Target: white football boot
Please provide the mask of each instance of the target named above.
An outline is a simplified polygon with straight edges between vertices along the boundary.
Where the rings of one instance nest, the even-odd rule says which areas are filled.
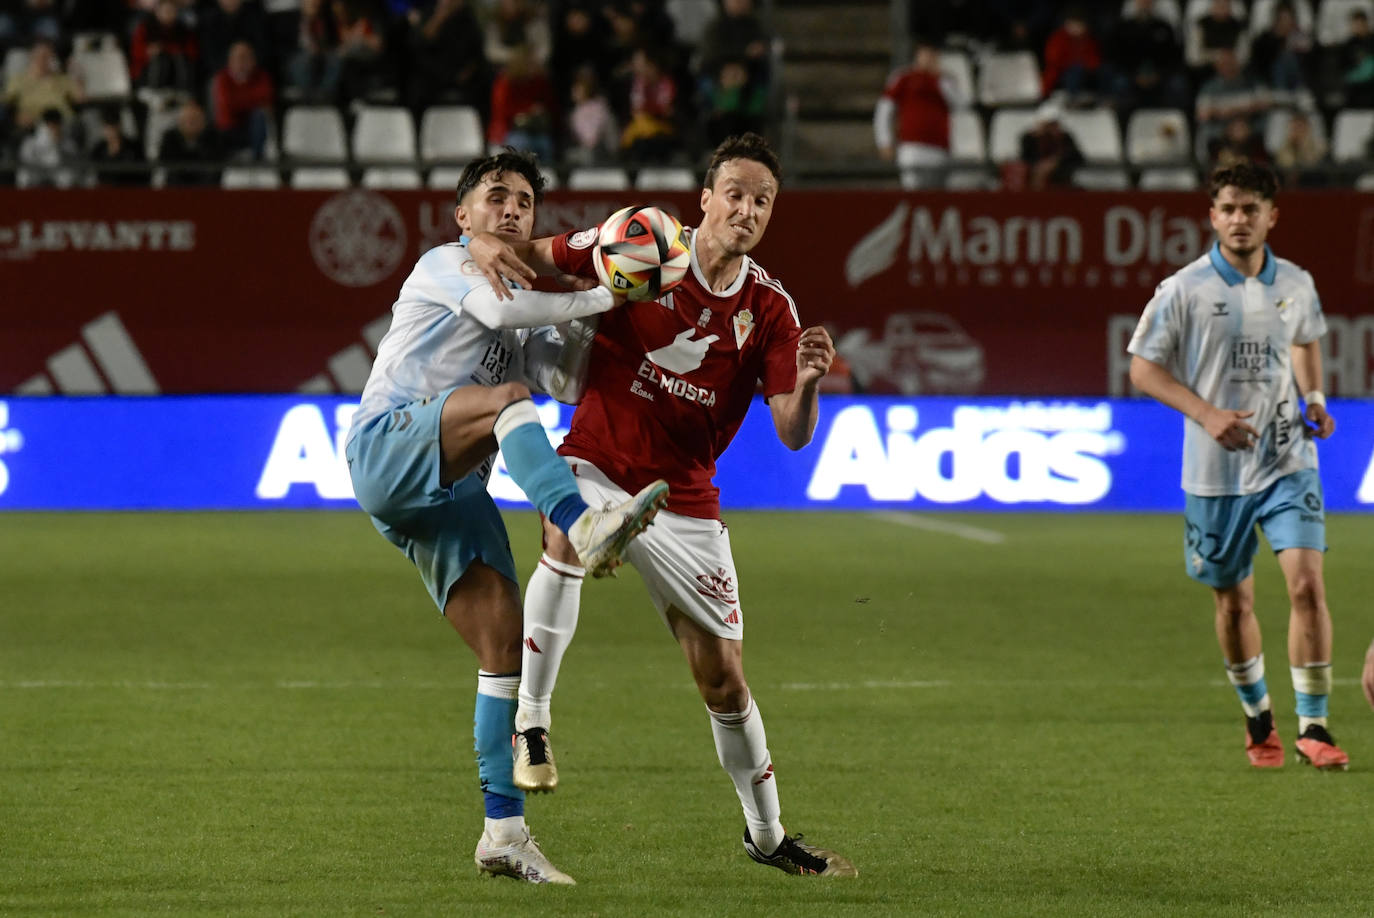
[[[648,526],[657,512],[667,503],[668,487],[664,481],[656,480],[642,489],[629,500],[619,505],[599,510],[590,508],[575,521],[568,532],[568,537],[584,568],[594,577],[605,577],[622,563],[622,556],[630,541]]]
[[[511,844],[499,846],[495,844],[485,830],[473,854],[480,873],[492,876],[509,876],[526,882],[542,884],[576,885],[575,880],[555,867],[544,854],[526,827],[520,839]]]

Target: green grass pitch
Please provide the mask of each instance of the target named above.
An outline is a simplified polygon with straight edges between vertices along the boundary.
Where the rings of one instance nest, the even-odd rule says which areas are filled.
[[[1356,683],[1363,652],[1374,632],[1374,517],[1334,516],[1329,523],[1328,587],[1337,633],[1331,728],[1353,760],[1348,774],[1318,774],[1293,760],[1293,701],[1284,648],[1287,603],[1273,558],[1260,551],[1257,588],[1272,690],[1290,764],[1259,774],[1244,763],[1240,708],[1221,671],[1207,592],[1183,576],[1178,516],[941,516],[917,518],[974,528],[955,532],[916,528],[908,516],[735,513],[728,517],[742,583],[747,671],[769,732],[787,827],[850,855],[862,873],[856,881],[816,882],[757,867],[742,853],[737,799],[715,760],[707,718],[678,653],[633,573],[586,586],[580,633],[567,658],[553,712],[562,788],[530,802],[528,820],[553,860],[580,881],[576,888],[537,888],[478,877],[470,857],[482,824],[470,739],[475,662],[434,611],[410,566],[357,513],[275,514],[0,515],[0,915],[519,916],[1293,915],[1368,915],[1374,907],[1374,722]],[[508,517],[522,572],[536,563],[539,532],[529,513]]]

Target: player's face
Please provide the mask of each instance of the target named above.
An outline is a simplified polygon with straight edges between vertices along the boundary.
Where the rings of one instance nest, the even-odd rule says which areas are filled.
[[[717,241],[726,255],[739,256],[746,254],[761,240],[770,218],[778,187],[771,171],[763,164],[751,159],[733,159],[725,162],[718,169],[713,187],[702,191],[701,202],[704,218],[699,231]]]
[[[1221,247],[1240,257],[1247,257],[1262,247],[1269,231],[1277,222],[1278,210],[1272,202],[1251,191],[1242,190],[1229,185],[1222,188],[1214,200],[1210,212],[1211,221]]]
[[[522,241],[528,240],[532,234],[535,210],[534,196],[529,182],[516,172],[489,172],[464,198],[455,210],[455,219],[463,233],[469,237],[482,232],[488,232]]]

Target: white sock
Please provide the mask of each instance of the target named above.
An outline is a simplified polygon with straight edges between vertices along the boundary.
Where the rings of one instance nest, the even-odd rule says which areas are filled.
[[[522,840],[526,831],[526,825],[523,815],[496,819],[485,817],[485,830],[495,845],[507,845]]]
[[[774,852],[783,840],[784,831],[780,821],[780,808],[777,787],[760,712],[751,697],[744,712],[720,713],[708,710],[720,763],[734,783],[743,809],[749,833],[756,847],[766,854]]]
[[[580,593],[586,571],[581,566],[559,562],[544,554],[527,584],[524,607],[524,645],[522,649],[522,674],[514,729],[519,733],[534,727],[551,728],[551,698],[563,657],[575,634],[579,613]]]

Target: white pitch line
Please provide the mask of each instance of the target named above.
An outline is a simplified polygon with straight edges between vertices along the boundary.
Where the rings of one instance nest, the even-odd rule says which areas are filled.
[[[811,691],[818,690],[834,691],[860,689],[917,688],[941,688],[951,686],[952,682],[948,680],[868,680],[856,683],[842,682],[814,683],[785,683],[780,686],[785,690]]]
[[[941,520],[915,513],[881,512],[874,515],[889,522],[911,528],[951,535],[969,540],[990,544],[1000,544],[1006,541],[1006,535],[994,530]]]

